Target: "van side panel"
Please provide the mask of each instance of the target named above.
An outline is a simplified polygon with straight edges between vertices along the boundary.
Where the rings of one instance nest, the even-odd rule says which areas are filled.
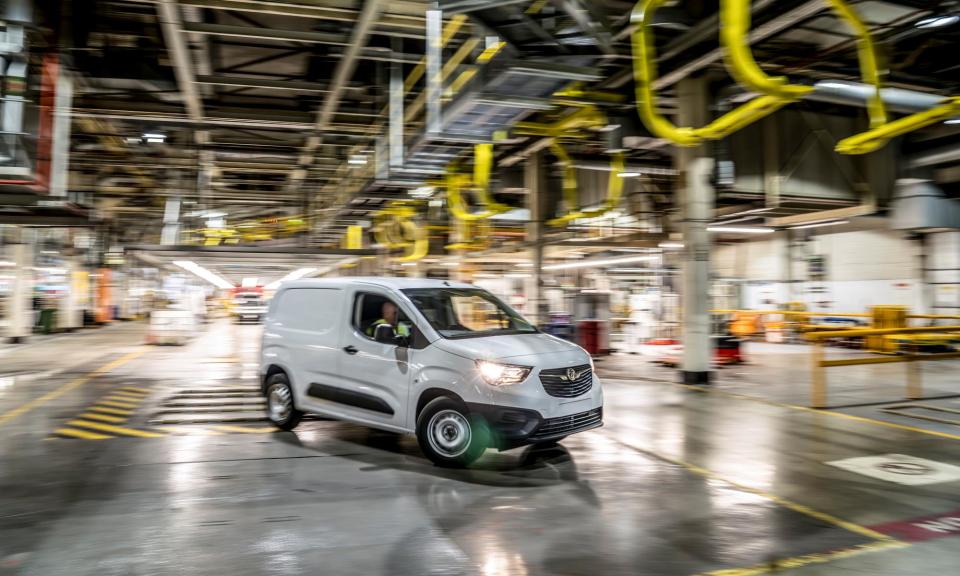
[[[301,409],[314,410],[306,394],[307,388],[311,382],[332,383],[337,381],[339,372],[339,327],[345,318],[344,291],[337,288],[291,288],[283,290],[275,297],[264,329],[263,344],[263,373],[272,364],[282,366],[291,380],[296,404]]]

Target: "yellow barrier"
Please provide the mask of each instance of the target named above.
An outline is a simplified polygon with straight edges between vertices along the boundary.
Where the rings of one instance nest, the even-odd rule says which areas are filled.
[[[922,386],[920,369],[916,363],[920,361],[951,359],[960,358],[960,352],[954,352],[930,354],[901,354],[890,356],[877,356],[831,360],[824,360],[824,341],[831,338],[861,337],[932,332],[945,333],[960,333],[960,326],[939,326],[935,327],[910,327],[875,329],[857,329],[814,332],[806,334],[806,338],[812,341],[811,360],[811,408],[827,408],[827,385],[825,368],[844,366],[908,362],[906,394],[907,399],[918,399],[922,397]]]

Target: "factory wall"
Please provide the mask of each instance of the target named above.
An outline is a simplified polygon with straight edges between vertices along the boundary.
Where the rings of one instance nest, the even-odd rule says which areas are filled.
[[[717,246],[712,254],[713,276],[737,281],[741,284],[740,305],[749,308],[769,308],[788,301],[804,302],[808,309],[859,312],[879,304],[895,304],[908,306],[913,311],[928,311],[931,301],[922,271],[921,243],[898,231],[872,230],[811,236],[806,240],[794,239],[788,255],[787,236],[782,232],[768,238]]]

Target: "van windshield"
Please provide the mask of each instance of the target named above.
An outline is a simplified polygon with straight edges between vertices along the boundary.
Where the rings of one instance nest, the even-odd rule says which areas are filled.
[[[485,290],[466,288],[420,288],[402,290],[429,322],[443,337],[452,339],[511,334],[535,333],[539,331],[516,312]]]

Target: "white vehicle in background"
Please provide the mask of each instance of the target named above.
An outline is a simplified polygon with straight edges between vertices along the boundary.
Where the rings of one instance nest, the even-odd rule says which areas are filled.
[[[304,413],[315,413],[394,432],[415,434],[424,453],[437,465],[462,466],[473,462],[488,446],[502,450],[526,444],[553,443],[571,434],[602,426],[603,394],[589,355],[577,345],[543,333],[490,293],[471,285],[449,281],[407,278],[336,278],[284,282],[271,301],[262,338],[261,379],[271,421],[286,431],[296,427]]]
[[[237,293],[232,304],[232,313],[235,321],[240,323],[247,322],[251,322],[260,323],[267,312],[267,304],[262,294],[255,292],[249,292],[247,293]]]

